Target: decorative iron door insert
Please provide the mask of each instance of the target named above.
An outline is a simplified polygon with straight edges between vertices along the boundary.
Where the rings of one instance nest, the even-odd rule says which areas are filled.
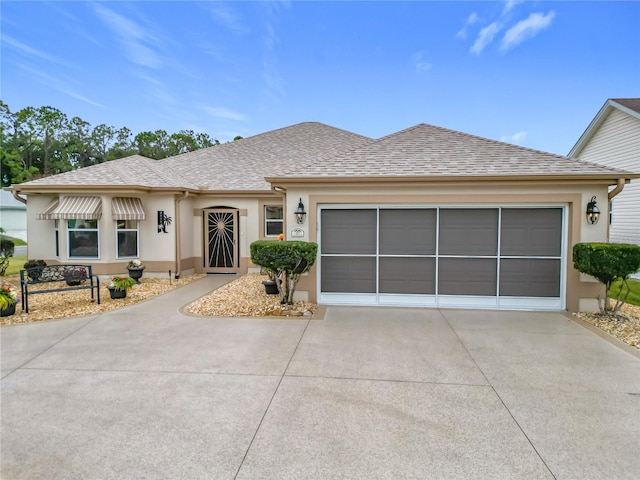
[[[237,271],[238,259],[238,236],[237,219],[238,211],[234,209],[209,209],[204,211],[204,218],[206,242],[205,261],[205,270],[214,273],[233,273]]]

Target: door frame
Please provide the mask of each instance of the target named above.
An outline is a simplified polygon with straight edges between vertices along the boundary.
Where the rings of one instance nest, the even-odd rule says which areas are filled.
[[[206,273],[238,273],[240,269],[239,266],[239,212],[238,208],[222,207],[203,208],[203,271]],[[233,246],[232,253],[232,266],[212,267],[209,251],[209,215],[213,213],[229,213],[233,215],[234,225],[233,224],[232,241]]]

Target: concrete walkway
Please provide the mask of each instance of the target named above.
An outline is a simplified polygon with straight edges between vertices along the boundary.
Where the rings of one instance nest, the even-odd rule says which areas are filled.
[[[233,278],[213,275],[140,305],[89,317],[1,328],[1,479],[158,479],[545,479],[636,479],[640,470],[640,360],[605,341],[561,314],[545,313],[378,308],[328,308],[324,320],[301,320],[202,318],[181,314],[179,308]]]

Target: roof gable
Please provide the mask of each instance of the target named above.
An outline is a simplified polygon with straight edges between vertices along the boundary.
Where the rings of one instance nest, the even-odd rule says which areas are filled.
[[[264,179],[284,171],[334,156],[346,150],[372,142],[372,139],[316,122],[306,122],[283,128],[226,144],[192,152],[162,160],[161,164],[179,173],[194,186],[214,190],[248,190],[253,191],[270,190],[272,186]]]
[[[624,99],[608,99],[585,130],[567,156],[572,157],[579,157],[582,151],[607,118],[613,109],[616,109],[640,120],[640,98],[628,98]]]

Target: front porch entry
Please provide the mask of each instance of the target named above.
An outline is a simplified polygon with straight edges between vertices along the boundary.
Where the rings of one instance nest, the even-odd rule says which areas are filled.
[[[239,266],[238,255],[238,210],[231,208],[211,208],[203,210],[203,230],[205,234],[203,244],[205,246],[204,257],[204,271],[207,273],[237,273]]]

